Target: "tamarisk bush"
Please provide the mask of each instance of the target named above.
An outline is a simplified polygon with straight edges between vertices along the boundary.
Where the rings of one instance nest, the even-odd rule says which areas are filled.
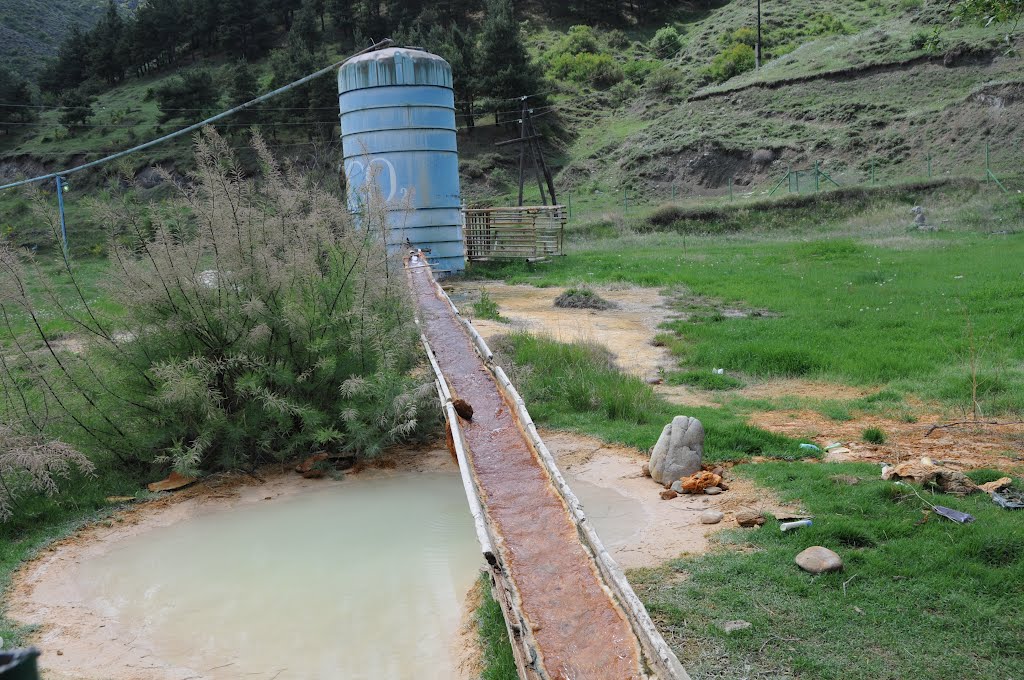
[[[48,441],[18,432],[11,427],[0,423],[0,522],[6,521],[13,513],[19,495],[25,490],[53,495],[58,492],[57,479],[69,477],[76,468],[81,472],[88,474],[92,473],[94,466],[84,455],[67,445],[57,441]]]
[[[392,443],[417,438],[437,424],[432,386],[426,378],[413,378],[421,357],[402,265],[387,255],[382,236],[390,206],[374,190],[377,182],[368,182],[358,230],[343,200],[273,158],[262,138],[255,134],[251,143],[263,169],[259,178],[245,176],[226,141],[211,129],[195,137],[196,172],[178,186],[176,199],[162,205],[142,204],[130,190],[94,206],[109,228],[110,273],[105,288],[115,305],[96,305],[80,293],[72,306],[47,288],[36,301],[24,281],[40,276],[33,259],[0,251],[0,322],[13,332],[12,317],[27,317],[43,349],[31,350],[31,341],[14,338],[15,358],[28,368],[14,377],[12,361],[3,366],[11,410],[41,431],[54,419],[94,447],[112,452],[120,461],[168,463],[181,474],[253,465],[319,450],[344,451],[370,457]],[[87,344],[80,354],[56,351],[37,320],[41,302],[61,312]],[[67,274],[74,280],[74,264],[63,262]],[[48,214],[52,232],[58,233],[53,216]]]

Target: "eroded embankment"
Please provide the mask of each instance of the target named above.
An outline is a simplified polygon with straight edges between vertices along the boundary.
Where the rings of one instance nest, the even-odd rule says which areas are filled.
[[[437,295],[428,268],[411,268],[410,278],[423,330],[454,395],[474,406],[473,420],[463,425],[469,456],[490,520],[501,536],[504,561],[521,595],[521,609],[531,627],[545,668],[553,678],[623,679],[642,678],[639,644],[625,616],[601,582],[563,502],[521,432],[514,415],[447,302]]]

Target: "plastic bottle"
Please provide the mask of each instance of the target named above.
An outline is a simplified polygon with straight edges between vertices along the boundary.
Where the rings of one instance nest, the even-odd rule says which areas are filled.
[[[790,530],[813,525],[811,519],[804,519],[795,521],[780,523],[780,530],[783,532]]]

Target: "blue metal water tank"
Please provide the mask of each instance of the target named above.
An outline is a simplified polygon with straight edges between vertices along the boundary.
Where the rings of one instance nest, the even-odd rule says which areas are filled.
[[[451,67],[443,58],[418,49],[408,48],[388,48],[356,57],[340,67],[338,77],[340,111],[344,164],[348,185],[350,207],[358,213],[367,180],[374,177],[389,206],[390,233],[386,236],[390,253],[403,250],[407,241],[414,246],[430,249],[429,259],[436,269],[459,273],[465,268]]]

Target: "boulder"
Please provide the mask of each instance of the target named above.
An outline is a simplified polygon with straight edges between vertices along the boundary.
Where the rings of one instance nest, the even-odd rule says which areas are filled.
[[[662,484],[692,475],[701,470],[705,432],[699,420],[685,416],[676,416],[670,424],[666,425],[652,452],[649,465],[652,478]]]
[[[795,563],[803,570],[813,574],[817,574],[834,571],[838,571],[843,569],[843,563],[841,557],[833,551],[821,546],[812,546],[799,553],[795,558]]]
[[[724,513],[718,510],[708,509],[701,513],[700,518],[700,522],[703,524],[716,524],[722,521],[724,517]]]

